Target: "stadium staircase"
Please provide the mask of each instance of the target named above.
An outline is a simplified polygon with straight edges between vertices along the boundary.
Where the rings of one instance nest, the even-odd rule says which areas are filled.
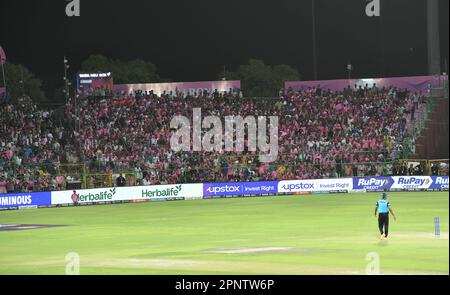
[[[416,140],[415,151],[411,158],[416,159],[448,159],[449,155],[449,100],[448,95],[437,97],[431,97],[427,102],[428,105],[424,115],[420,133]]]

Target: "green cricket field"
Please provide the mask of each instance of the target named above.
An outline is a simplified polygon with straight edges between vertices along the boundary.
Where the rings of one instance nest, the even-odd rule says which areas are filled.
[[[79,274],[306,274],[335,274],[340,275],[365,274],[378,264],[380,274],[449,274],[449,192],[391,192],[388,198],[397,217],[395,222],[391,216],[389,239],[380,241],[374,207],[381,193],[367,193],[238,198],[227,198],[208,200],[138,203],[0,211],[0,224],[41,225],[62,225],[64,226],[17,230],[0,230],[0,274],[65,274],[72,262],[79,261]],[[440,218],[440,236],[435,236],[435,216]]]

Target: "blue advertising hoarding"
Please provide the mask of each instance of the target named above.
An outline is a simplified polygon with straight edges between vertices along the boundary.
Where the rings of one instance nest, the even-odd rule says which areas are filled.
[[[437,190],[448,190],[449,188],[449,177],[447,176],[431,176],[432,180],[432,182],[428,188],[428,189]]]
[[[356,190],[377,191],[383,191],[390,188],[393,182],[393,180],[391,177],[387,176],[388,177],[361,177],[353,178],[353,189]]]
[[[20,193],[4,194],[0,194],[0,208],[6,208],[17,207],[30,206],[47,205],[51,205],[51,192],[39,192],[37,193]]]
[[[251,195],[268,194],[272,194],[277,193],[278,181],[269,181],[267,182],[242,182],[220,183],[209,183],[203,184],[203,196],[208,197],[236,195]]]
[[[388,176],[386,177],[361,177],[353,178],[353,189],[356,190],[376,191],[391,190],[449,190],[449,181],[448,176]]]

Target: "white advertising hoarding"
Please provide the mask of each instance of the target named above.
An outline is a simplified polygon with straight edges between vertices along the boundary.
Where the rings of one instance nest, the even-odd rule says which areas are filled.
[[[392,176],[393,182],[390,188],[391,189],[403,189],[407,190],[412,189],[428,189],[433,182],[431,177],[429,176]]]
[[[280,181],[278,184],[278,192],[282,193],[299,192],[307,192],[330,191],[336,191],[351,190],[353,187],[353,182],[351,178],[344,178],[340,179],[324,179],[304,180],[300,180]]]
[[[142,200],[162,199],[167,198],[184,198],[186,199],[201,198],[203,193],[203,184],[176,184],[172,185],[161,185],[147,186],[125,187],[102,188],[96,189],[75,190],[78,195],[79,203],[114,202],[115,201]],[[51,192],[52,205],[73,203],[71,197],[73,193],[73,189],[69,191],[57,191]]]

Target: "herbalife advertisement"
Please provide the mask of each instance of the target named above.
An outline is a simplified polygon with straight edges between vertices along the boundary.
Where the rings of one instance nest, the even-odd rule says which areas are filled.
[[[167,185],[147,186],[125,187],[106,188],[96,189],[76,190],[75,193],[78,197],[78,203],[84,203],[112,202],[117,201],[144,200],[160,200],[193,199],[202,197],[203,189],[202,184],[180,184],[178,185]],[[56,205],[61,204],[69,204],[73,203],[72,198],[74,191],[57,191],[51,193],[52,204]]]
[[[202,198],[203,190],[203,184],[179,184],[177,185],[168,185],[146,186],[136,187],[137,189],[132,188],[127,188],[136,192],[132,195],[139,195],[141,199],[147,199],[151,200],[153,199],[178,200],[198,199]]]

